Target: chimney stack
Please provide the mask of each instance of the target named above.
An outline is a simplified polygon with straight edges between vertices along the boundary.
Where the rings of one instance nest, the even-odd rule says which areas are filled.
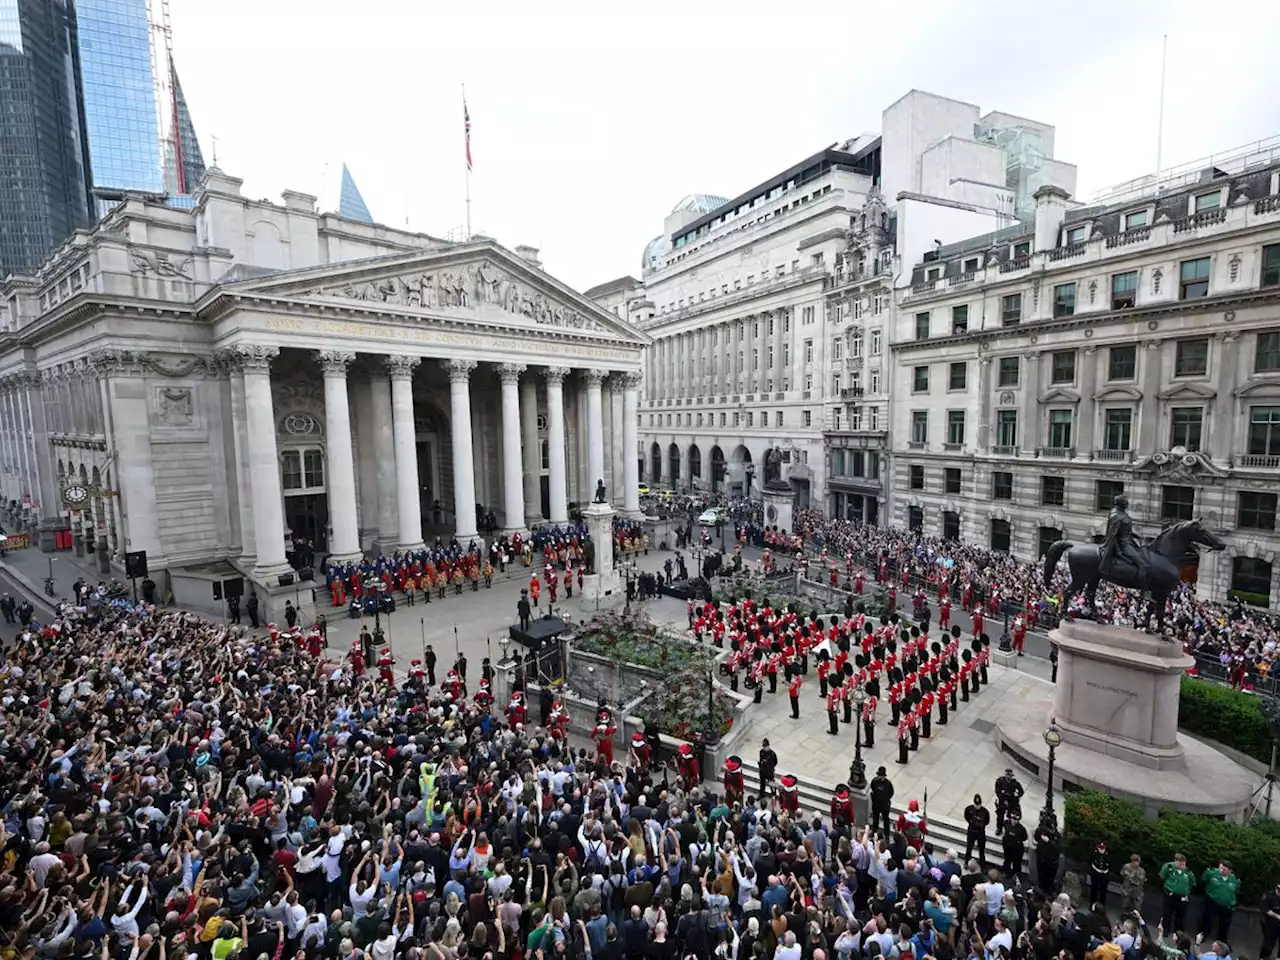
[[[1070,194],[1058,186],[1046,185],[1038,189],[1033,196],[1035,201],[1035,226],[1034,249],[1037,253],[1057,247],[1059,232],[1065,217],[1066,207]]]

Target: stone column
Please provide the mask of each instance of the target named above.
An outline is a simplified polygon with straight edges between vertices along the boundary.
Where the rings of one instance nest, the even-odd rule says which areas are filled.
[[[616,505],[624,504],[625,480],[624,379],[615,373],[610,379],[610,454],[612,478],[611,499]]]
[[[501,386],[503,458],[504,531],[509,534],[524,530],[525,506],[525,493],[522,458],[522,430],[520,400],[520,377],[527,370],[523,364],[499,364],[498,369]]]
[[[978,408],[979,412],[975,443],[976,449],[983,453],[989,453],[993,443],[991,374],[992,359],[990,355],[979,357],[979,370],[978,383],[979,399]]]
[[[582,378],[585,383],[586,398],[587,440],[587,455],[589,486],[585,500],[594,500],[596,484],[604,477],[603,416],[601,385],[605,375],[604,371],[592,369],[582,372]]]
[[[253,495],[251,479],[252,473],[244,374],[236,355],[231,359],[230,388],[230,399],[239,525],[242,565],[256,566],[256,543]]]
[[[264,582],[288,570],[285,551],[283,508],[276,429],[270,381],[270,363],[279,353],[278,348],[244,343],[233,349],[243,372],[250,483],[253,502],[254,538],[256,553],[254,579]],[[122,473],[120,480],[122,489],[128,486],[127,479]]]
[[[524,519],[526,526],[531,526],[542,522],[540,481],[541,461],[537,427],[538,406],[536,380],[527,376],[520,382],[520,403],[521,434],[523,453]]]
[[[1217,396],[1212,400],[1212,417],[1202,418],[1208,421],[1205,426],[1212,424],[1213,436],[1210,442],[1207,431],[1202,430],[1202,449],[1207,449],[1214,462],[1224,466],[1228,465],[1235,451],[1236,415],[1237,399],[1235,394],[1239,381],[1239,332],[1229,331],[1222,334]]]
[[[1158,340],[1145,340],[1140,372],[1143,395],[1141,405],[1138,451],[1145,456],[1164,449],[1164,445],[1159,442],[1157,434],[1160,409],[1159,393],[1162,376],[1162,343]]]
[[[567,508],[566,470],[563,388],[563,381],[570,371],[566,368],[550,367],[544,371],[547,395],[548,441],[550,512],[549,522],[553,524],[566,524],[568,519]]]
[[[413,372],[420,361],[418,357],[393,356],[385,358],[391,382],[391,397],[395,466],[398,525],[398,549],[402,551],[418,550],[423,547],[421,516],[421,488],[418,471],[412,380]],[[451,426],[456,444],[457,432],[460,428],[455,416]],[[462,428],[469,434],[469,416]],[[469,456],[469,439],[465,448]]]
[[[1041,354],[1038,350],[1025,354],[1025,381],[1022,410],[1023,423],[1021,433],[1021,447],[1023,451],[1033,456],[1040,443],[1040,418],[1039,401]]]
[[[1097,416],[1098,412],[1094,399],[1098,363],[1097,346],[1090,344],[1083,349],[1083,362],[1081,370],[1079,415],[1080,419],[1077,442],[1077,456],[1084,459],[1090,459],[1096,446]]]
[[[394,553],[399,541],[399,513],[397,497],[397,461],[393,422],[392,388],[390,379],[386,372],[375,370],[370,375],[371,405],[373,414],[374,448],[376,453],[377,531],[375,551],[385,555]]]
[[[639,504],[638,429],[638,394],[641,377],[639,373],[630,372],[623,375],[622,401],[623,405],[622,423],[623,491],[623,508],[627,515],[637,517],[641,515]]]
[[[471,408],[469,386],[470,373],[476,368],[476,362],[465,360],[442,360],[442,364],[449,375],[450,385],[455,521],[455,536],[462,546],[477,535],[476,505]]]
[[[348,367],[355,359],[354,353],[337,351],[321,351],[315,357],[322,367],[324,384],[327,471],[326,486],[332,535],[330,546],[330,560],[341,563],[360,560],[363,554],[360,547],[347,380]]]

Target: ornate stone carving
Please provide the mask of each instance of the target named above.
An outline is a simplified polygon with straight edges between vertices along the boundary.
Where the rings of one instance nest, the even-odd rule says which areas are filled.
[[[386,356],[383,361],[391,378],[411,378],[415,369],[419,364],[422,358],[405,356]]]
[[[334,377],[345,378],[349,366],[355,359],[354,352],[338,351],[318,351],[315,356],[322,369],[324,377]]]
[[[192,276],[192,257],[186,257],[176,262],[170,259],[169,254],[161,251],[148,250],[136,247],[129,247],[130,272],[137,275],[155,274],[160,277],[171,277],[191,280]]]
[[[561,367],[548,367],[543,370],[543,375],[549,384],[561,384],[566,377],[570,374],[569,368]]]
[[[144,376],[149,367],[142,352],[117,348],[103,348],[94,351],[88,356],[89,365],[101,376]]]
[[[320,295],[334,298],[433,309],[439,307],[470,309],[490,307],[528,318],[537,324],[598,332],[604,328],[599,321],[552,299],[487,260],[435,273],[419,273],[404,277],[389,277],[349,282],[319,291]]]
[[[228,349],[222,358],[233,367],[244,372],[269,373],[272,361],[279,355],[279,347],[257,344],[236,344]]]
[[[154,420],[156,425],[168,427],[186,427],[192,424],[194,417],[193,392],[190,387],[163,386],[156,389],[155,395],[156,405]]]
[[[498,364],[497,369],[500,379],[503,384],[518,384],[520,377],[527,369],[526,365],[511,363]]]
[[[1241,262],[1242,258],[1239,252],[1234,252],[1229,259],[1229,276],[1231,282],[1236,282],[1239,276]]]
[[[469,360],[455,359],[451,360],[442,360],[441,364],[445,369],[451,382],[469,382],[470,375],[477,368],[477,362]]]
[[[1157,266],[1153,271],[1152,276],[1153,294],[1159,295],[1163,277],[1163,268]]]
[[[1091,305],[1095,302],[1098,285],[1098,281],[1095,279],[1091,279],[1088,285],[1089,297],[1089,301]]]
[[[579,371],[579,375],[587,385],[599,388],[608,374],[607,371],[596,369],[587,369]]]
[[[279,432],[286,435],[295,437],[318,436],[323,435],[323,424],[320,418],[305,412],[293,412],[281,418]]]
[[[643,381],[643,375],[638,371],[627,371],[620,374],[624,389],[636,389],[640,387]]]
[[[1015,402],[1015,394],[1010,390],[1005,390],[1000,393],[998,400],[999,404],[1003,406],[1013,405]]]

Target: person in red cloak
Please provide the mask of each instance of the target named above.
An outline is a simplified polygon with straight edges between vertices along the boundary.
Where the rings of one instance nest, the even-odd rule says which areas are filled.
[[[522,692],[518,690],[513,692],[511,700],[507,708],[507,716],[510,729],[514,730],[519,726],[524,724],[527,711]]]
[[[844,826],[851,828],[854,822],[855,814],[853,802],[848,786],[842,783],[837,786],[830,804],[830,812],[833,828],[838,829]]]
[[[393,676],[394,659],[391,654],[390,648],[382,648],[378,662],[379,671],[381,680],[389,686],[394,688],[394,674]]]
[[[691,789],[701,782],[699,762],[694,753],[692,745],[688,743],[681,743],[678,749],[677,766],[679,776],[683,781],[686,789]]]
[[[908,845],[914,846],[918,851],[927,833],[927,826],[926,819],[920,811],[919,800],[913,799],[909,801],[907,810],[899,816],[897,824],[897,831],[906,838]]]
[[[602,708],[598,714],[598,721],[592,735],[597,747],[597,759],[610,766],[613,761],[613,738],[617,731],[613,721],[611,712],[607,709]]]
[[[785,812],[793,815],[799,812],[798,781],[794,775],[784,774],[779,781],[780,789],[779,798],[781,809]]]
[[[651,761],[651,749],[642,731],[635,731],[633,735],[630,749],[636,760],[641,773],[646,773],[649,769]]]
[[[548,729],[553,740],[562,743],[566,741],[571,718],[560,699],[555,699],[548,717]]]
[[[725,760],[723,778],[726,803],[731,804],[736,800],[741,800],[745,793],[745,784],[741,759],[736,755],[732,755]]]

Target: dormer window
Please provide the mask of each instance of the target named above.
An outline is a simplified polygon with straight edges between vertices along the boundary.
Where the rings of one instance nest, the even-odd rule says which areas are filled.
[[[1220,208],[1221,204],[1221,189],[1197,195],[1194,199],[1194,213],[1199,213]]]
[[[1127,214],[1124,218],[1124,228],[1126,231],[1145,227],[1149,225],[1149,211],[1144,209]]]
[[[976,257],[967,259],[964,263],[963,268],[963,273],[971,273],[977,271],[979,267],[979,258]]]
[[[932,268],[927,271],[926,278],[927,282],[936,282],[941,277],[941,268]]]
[[[1087,227],[1083,226],[1079,226],[1068,229],[1065,236],[1067,246],[1072,246],[1084,243],[1087,237]]]
[[[1023,241],[1013,245],[1013,258],[1029,256],[1031,251],[1031,241]]]

